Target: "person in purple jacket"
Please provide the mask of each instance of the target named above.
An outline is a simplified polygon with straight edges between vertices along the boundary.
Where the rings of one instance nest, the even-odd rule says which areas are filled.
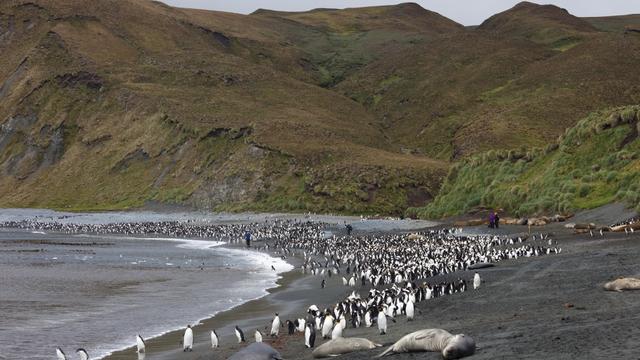
[[[495,226],[495,220],[496,216],[493,210],[492,210],[489,215],[489,228],[494,228]]]

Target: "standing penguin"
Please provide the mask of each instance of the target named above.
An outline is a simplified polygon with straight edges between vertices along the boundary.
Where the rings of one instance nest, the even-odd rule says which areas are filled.
[[[342,322],[338,321],[335,324],[331,333],[331,337],[332,341],[334,339],[340,338],[342,337],[342,333],[344,328]]]
[[[236,325],[235,328],[235,334],[238,340],[238,344],[239,343],[245,342],[245,339],[243,331]]]
[[[384,309],[385,308],[381,308],[378,313],[377,320],[377,325],[381,336],[386,334],[387,326],[387,322],[386,315]]]
[[[212,330],[210,334],[212,348],[218,348],[219,346],[219,338],[215,330]]]
[[[56,348],[56,352],[57,358],[59,360],[67,360],[67,358],[65,354],[62,350],[63,349],[59,348],[60,347]]]
[[[140,353],[144,353],[146,349],[146,345],[143,338],[138,334],[136,337],[137,352]]]
[[[297,321],[298,326],[297,327],[297,331],[300,332],[304,332],[305,330],[306,323],[307,323],[305,319],[303,318],[299,318]]]
[[[261,332],[258,330],[256,330],[255,335],[255,340],[258,344],[259,343],[263,341],[263,337]]]
[[[86,350],[82,348],[80,348],[76,350],[76,352],[81,360],[89,360],[89,356]]]
[[[316,334],[314,325],[311,323],[307,323],[305,329],[305,346],[308,348],[313,348],[315,344],[315,342]]]
[[[415,310],[413,301],[410,299],[409,299],[406,305],[406,313],[407,319],[408,321],[412,321],[414,318],[414,314]]]
[[[296,329],[296,327],[295,323],[289,320],[285,320],[287,321],[285,322],[287,326],[288,331],[288,335],[293,335]]]
[[[277,337],[278,336],[281,324],[281,322],[278,313],[276,313],[271,326],[270,336],[275,337]]]
[[[474,290],[479,288],[481,284],[482,281],[480,275],[476,272],[474,275],[473,283],[474,289]]]
[[[184,352],[189,351],[193,351],[193,331],[190,325],[188,325],[186,330],[185,331],[183,339],[183,350]]]
[[[373,323],[372,324],[371,317],[371,311],[369,310],[367,310],[364,317],[365,322],[365,326],[367,327],[371,327]]]
[[[328,314],[327,314],[324,319],[322,326],[322,330],[321,334],[324,339],[328,339],[332,331],[334,324],[334,319],[332,315]]]

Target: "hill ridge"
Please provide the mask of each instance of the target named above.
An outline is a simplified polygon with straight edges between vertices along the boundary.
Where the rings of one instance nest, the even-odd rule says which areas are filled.
[[[304,211],[401,215],[408,206],[422,207],[435,197],[450,166],[475,154],[523,146],[543,146],[591,111],[639,101],[640,35],[619,31],[569,32],[571,44],[534,42],[526,38],[466,28],[431,11],[417,12],[415,4],[277,15],[247,15],[164,6],[152,1],[92,1],[89,8],[74,0],[26,0],[0,3],[0,173],[0,206],[33,206],[72,209],[110,209],[138,207],[148,202],[176,203],[220,210]],[[611,19],[599,19],[601,26],[614,26]],[[532,22],[528,25],[544,29],[549,24]]]

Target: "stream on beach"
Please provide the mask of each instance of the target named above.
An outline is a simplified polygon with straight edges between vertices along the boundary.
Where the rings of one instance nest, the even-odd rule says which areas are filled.
[[[275,286],[278,274],[293,269],[286,262],[263,253],[219,246],[225,244],[215,239],[180,239],[164,237],[78,234],[63,234],[15,229],[0,229],[0,359],[55,359],[55,348],[59,346],[73,359],[76,348],[85,348],[94,360],[103,357],[114,351],[133,345],[137,333],[148,339],[196,322],[222,311],[267,294],[267,289]],[[214,223],[223,220],[213,217],[205,218],[200,214],[113,213],[91,214],[56,213],[52,211],[1,209],[0,222],[28,219],[75,223],[99,223],[186,220]]]

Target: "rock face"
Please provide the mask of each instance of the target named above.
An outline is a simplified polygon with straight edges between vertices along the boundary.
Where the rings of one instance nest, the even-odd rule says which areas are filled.
[[[289,22],[283,27],[283,19],[175,9],[148,1],[93,0],[83,4],[69,0],[37,0],[0,2],[0,150],[0,202],[5,206],[34,206],[91,209],[140,206],[149,201],[190,205],[210,209],[253,209],[291,211],[402,213],[408,205],[421,206],[433,196],[449,164],[417,154],[403,154],[392,145],[380,130],[372,113],[348,97],[322,88],[314,82],[317,62],[301,69],[299,59],[311,57],[289,39],[289,34],[313,31],[311,25]],[[401,9],[387,13],[394,19],[376,25],[393,26],[395,17],[418,22],[438,16],[427,12],[413,20]],[[428,28],[410,25],[401,31],[416,33]],[[439,26],[462,27],[443,17]],[[383,186],[377,183],[382,177],[389,183]],[[326,188],[327,192],[315,193],[315,188]],[[413,189],[421,189],[419,197]]]
[[[321,9],[298,14],[265,10],[246,15],[173,8],[154,1],[114,0],[20,0],[0,2],[0,203],[4,206],[32,206],[83,209],[140,207],[147,202],[175,203],[222,210],[306,211],[400,215],[433,202],[452,163],[485,150],[513,148],[550,142],[593,109],[637,100],[634,89],[640,81],[639,39],[631,34],[598,31],[562,10],[530,4],[496,16],[484,29],[468,29],[440,15],[413,4],[339,10]],[[511,151],[511,161],[533,162],[533,154]],[[504,123],[520,130],[505,132]],[[635,142],[633,136],[619,144]]]

